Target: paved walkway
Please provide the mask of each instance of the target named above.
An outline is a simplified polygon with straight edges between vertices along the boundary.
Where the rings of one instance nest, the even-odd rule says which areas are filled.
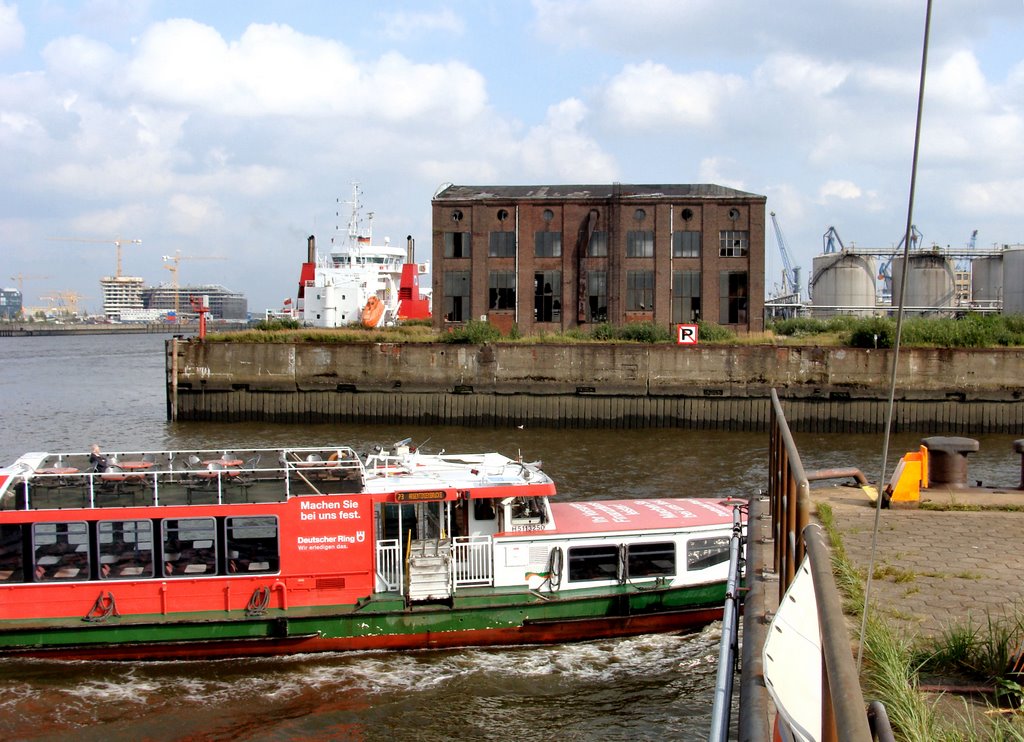
[[[880,514],[871,605],[902,628],[907,636],[940,635],[947,627],[973,621],[975,626],[984,625],[988,617],[1024,615],[1024,512],[990,511],[938,511],[918,510],[882,510]],[[813,499],[830,503],[850,561],[865,571],[869,565],[875,508],[857,488],[837,487],[812,492]],[[970,502],[985,506],[1013,504],[1024,507],[1024,492],[1017,490],[975,490],[956,492],[930,492],[924,497],[939,501]]]

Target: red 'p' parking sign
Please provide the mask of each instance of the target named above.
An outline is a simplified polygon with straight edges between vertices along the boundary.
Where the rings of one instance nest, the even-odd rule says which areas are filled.
[[[682,345],[698,345],[698,324],[679,324],[677,327],[677,344]]]

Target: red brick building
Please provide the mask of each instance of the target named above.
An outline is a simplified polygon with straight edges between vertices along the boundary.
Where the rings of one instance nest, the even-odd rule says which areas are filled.
[[[744,333],[763,330],[765,197],[715,185],[613,185],[477,186],[448,185],[432,199],[433,309],[436,329],[481,318],[507,332],[515,324],[523,335],[597,325],[649,321],[669,327],[699,319]]]

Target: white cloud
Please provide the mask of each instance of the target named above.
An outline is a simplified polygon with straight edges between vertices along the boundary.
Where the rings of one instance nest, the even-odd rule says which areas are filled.
[[[418,37],[430,33],[440,32],[460,36],[465,32],[465,24],[463,19],[456,14],[451,9],[445,8],[433,13],[425,12],[418,13],[401,11],[384,15],[384,37],[393,40],[405,40]]]
[[[204,231],[219,227],[223,222],[223,212],[216,199],[210,196],[198,197],[194,195],[177,193],[171,196],[168,205],[168,215],[170,223],[174,224],[178,234],[199,235]]]
[[[847,65],[823,63],[821,59],[794,53],[784,53],[769,56],[755,71],[755,80],[762,86],[801,98],[817,98],[835,93],[847,79],[850,71]]]
[[[957,189],[957,210],[976,217],[983,216],[987,217],[1019,213],[1020,205],[1024,200],[1024,179],[1018,178],[1007,180],[969,183]],[[1003,241],[1021,241],[1019,232],[1011,237],[1003,237]]]
[[[722,157],[708,157],[701,160],[698,171],[699,177],[699,182],[716,184],[740,190],[747,190],[744,180],[726,175],[726,169],[739,169],[739,165],[733,159]]]
[[[19,51],[22,47],[25,39],[25,29],[19,18],[17,5],[8,3],[0,0],[0,54],[7,54]]]
[[[681,126],[708,127],[724,114],[725,104],[740,94],[745,84],[740,76],[728,74],[724,75],[710,72],[676,73],[664,65],[649,61],[639,64],[629,64],[609,82],[603,94],[604,115],[617,126],[638,130],[661,129]]]
[[[861,198],[863,194],[861,188],[851,181],[845,180],[831,180],[826,182],[819,188],[818,195],[818,200],[823,203],[831,199],[849,200],[853,200]]]
[[[348,48],[338,42],[304,35],[283,24],[251,24],[236,42],[228,42],[213,28],[183,18],[153,25],[143,34],[128,72],[132,87],[155,104],[186,107],[215,114],[246,118],[270,116],[310,119],[338,116],[353,119],[371,114],[378,120],[398,121],[433,116],[459,121],[478,113],[487,102],[483,76],[461,63],[418,64],[395,52],[387,52],[374,62],[359,62]]]
[[[616,178],[617,168],[613,158],[604,152],[597,141],[580,130],[588,112],[586,107],[579,99],[571,98],[549,107],[544,124],[533,128],[526,135],[521,146],[521,165],[524,176],[539,182],[549,181],[562,182],[605,182]]]
[[[991,105],[990,88],[980,68],[979,62],[972,52],[963,48],[946,57],[936,69],[929,70],[926,80],[926,102],[934,102],[958,108],[981,108]]]
[[[109,45],[78,35],[55,40],[43,48],[42,55],[47,64],[47,71],[52,82],[57,86],[85,85],[100,92],[119,82],[117,71],[123,62],[118,55]]]

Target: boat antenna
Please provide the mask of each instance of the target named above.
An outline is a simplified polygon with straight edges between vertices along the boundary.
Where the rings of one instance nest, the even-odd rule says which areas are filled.
[[[877,549],[877,539],[883,495],[888,452],[894,412],[894,400],[905,303],[909,253],[913,226],[913,213],[920,143],[932,4],[932,0],[928,0],[927,4],[922,49],[914,144],[905,233],[903,244],[903,268],[900,281],[900,292],[893,348],[888,401],[882,453],[881,474],[878,481],[878,491],[875,501],[875,511],[870,554],[865,590],[857,658],[857,672],[861,672],[874,566]]]

